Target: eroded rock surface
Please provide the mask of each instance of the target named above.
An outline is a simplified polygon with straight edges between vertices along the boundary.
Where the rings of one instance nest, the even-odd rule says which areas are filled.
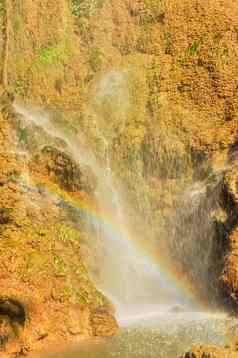
[[[74,200],[70,195],[82,196],[89,199],[88,194],[84,192],[85,186],[81,184],[81,173],[77,176],[74,188],[69,187],[64,181],[72,171],[76,172],[76,167],[69,158],[58,152],[57,153],[67,165],[62,167],[61,162],[56,160],[57,164],[53,174],[58,177],[52,179],[50,173],[41,169],[41,165],[29,164],[35,160],[29,151],[26,157],[27,145],[22,152],[18,134],[13,125],[16,121],[13,117],[13,112],[6,109],[0,116],[0,142],[1,146],[0,159],[1,170],[0,187],[0,309],[0,349],[3,354],[15,356],[22,354],[45,345],[49,342],[87,338],[95,336],[106,336],[115,334],[118,328],[116,322],[112,317],[110,305],[104,296],[95,288],[90,279],[84,265],[80,249],[82,237],[86,238],[82,221],[73,218],[72,209],[69,215],[67,209],[72,207]],[[94,319],[96,310],[100,310],[100,316],[99,320]],[[44,163],[46,167],[50,164],[47,157]],[[77,229],[74,225],[77,220]],[[77,210],[73,213],[77,216]]]
[[[94,148],[104,160],[110,154],[113,169],[124,184],[127,196],[137,207],[136,218],[130,207],[126,213],[139,233],[157,243],[157,238],[168,237],[168,218],[174,205],[174,195],[181,195],[184,188],[209,176],[210,167],[202,166],[207,159],[226,152],[237,138],[238,81],[237,31],[238,27],[237,0],[171,0],[165,1],[143,0],[82,1],[24,0],[10,3],[7,22],[10,29],[8,41],[8,81],[16,96],[21,100],[46,107],[59,107],[68,113],[68,121],[76,120]],[[42,153],[37,153],[30,160],[28,174],[25,169],[27,160],[15,145],[18,140],[23,144],[31,140],[23,127],[16,137],[8,121],[12,114],[12,95],[5,92],[1,99],[0,137],[1,151],[0,195],[1,261],[1,288],[5,299],[17,299],[31,313],[26,323],[30,339],[32,335],[44,339],[52,334],[62,338],[74,334],[91,335],[91,305],[101,306],[103,297],[95,291],[82,266],[78,272],[74,267],[81,265],[81,258],[74,255],[81,250],[71,221],[63,211],[65,207],[72,208],[77,200],[90,202],[88,194],[93,191],[94,185],[72,161],[59,150],[43,158]],[[220,279],[220,288],[227,300],[237,305],[238,290],[237,257],[237,212],[236,171],[227,175],[224,215],[217,215],[219,267],[216,282]],[[73,305],[81,308],[73,310],[72,317],[82,316],[85,326],[78,325],[78,319],[67,316],[68,308]],[[0,11],[0,24],[4,33],[4,11]],[[43,328],[34,327],[35,318],[42,323]],[[0,38],[2,50],[4,38],[4,34]],[[95,321],[101,322],[101,314]],[[107,149],[107,139],[111,144]],[[55,225],[63,221],[64,225]],[[55,323],[59,330],[55,332]]]
[[[236,358],[238,357],[238,353],[228,348],[226,349],[222,348],[210,347],[200,347],[194,349],[189,352],[188,352],[181,358]]]
[[[225,184],[224,188],[225,196],[226,210],[228,214],[228,218],[223,231],[225,241],[224,254],[224,268],[220,280],[223,292],[226,298],[231,299],[235,306],[237,305],[238,301],[238,219],[237,215],[238,211],[238,189],[237,185],[238,181],[238,170],[234,162],[234,167],[226,173],[224,184]]]

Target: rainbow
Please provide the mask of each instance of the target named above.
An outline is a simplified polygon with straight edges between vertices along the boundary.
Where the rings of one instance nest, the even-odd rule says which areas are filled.
[[[158,253],[155,253],[152,247],[145,243],[134,239],[133,236],[126,235],[110,213],[104,211],[95,204],[95,201],[90,200],[89,196],[83,193],[69,193],[59,188],[57,184],[48,181],[44,178],[42,178],[31,176],[31,184],[35,189],[39,186],[43,186],[43,191],[48,195],[54,197],[58,201],[62,201],[77,210],[81,216],[92,223],[101,227],[105,227],[107,231],[126,240],[132,240],[134,244],[146,255],[148,255],[154,265],[156,265],[167,281],[172,286],[180,293],[193,308],[193,310],[208,310],[208,305],[200,299],[196,298],[196,290],[194,286],[184,278],[183,274],[174,268],[168,260]]]
[[[165,279],[169,282],[170,286],[181,292],[181,295],[189,301],[193,303],[194,307],[208,309],[206,302],[196,296],[196,289],[193,284],[186,279],[181,271],[179,271],[177,267],[159,252],[155,253],[155,250],[147,243],[138,241],[134,239],[133,235],[126,235],[122,228],[115,220],[111,213],[101,210],[89,197],[82,195],[70,195],[61,189],[55,184],[47,182],[46,183],[45,178],[40,182],[45,185],[45,189],[49,195],[57,196],[58,200],[62,200],[79,211],[81,215],[95,224],[97,224],[101,227],[106,228],[107,231],[124,240],[131,240],[135,245],[141,249],[145,256],[149,256],[153,264],[157,266],[159,271],[163,274]],[[31,112],[16,104],[15,105],[15,110],[30,121],[38,124],[38,118],[33,118]],[[36,185],[39,183],[39,178],[32,178]],[[44,118],[44,122],[47,122],[48,118]],[[40,124],[44,129],[44,123]],[[54,135],[51,132],[50,135]],[[62,135],[58,136],[62,138]]]

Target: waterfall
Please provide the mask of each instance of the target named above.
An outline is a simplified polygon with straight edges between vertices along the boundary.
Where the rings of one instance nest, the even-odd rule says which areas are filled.
[[[66,144],[67,151],[71,153],[73,159],[80,164],[84,164],[90,166],[96,177],[98,183],[96,193],[96,197],[101,209],[109,219],[105,222],[91,222],[98,234],[102,237],[103,257],[104,260],[100,269],[102,281],[98,283],[100,289],[111,298],[116,307],[118,319],[123,321],[128,314],[136,317],[147,316],[156,311],[166,312],[175,308],[173,307],[180,307],[180,309],[190,311],[195,308],[194,303],[177,284],[174,278],[161,267],[159,263],[150,258],[136,242],[136,240],[131,239],[122,198],[119,191],[116,186],[108,152],[108,144],[106,138],[101,138],[104,142],[106,147],[105,152],[106,157],[103,165],[99,164],[93,152],[88,147],[85,151],[85,145],[83,136],[69,135],[44,113],[33,110],[27,109],[15,103],[15,109],[25,123],[32,124],[43,129],[50,137],[63,139]]]

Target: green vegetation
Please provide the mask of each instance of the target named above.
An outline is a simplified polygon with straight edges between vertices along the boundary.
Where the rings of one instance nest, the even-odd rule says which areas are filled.
[[[32,159],[34,162],[38,162],[40,159],[40,155],[38,154],[34,154],[36,155],[33,155]]]
[[[27,144],[29,139],[30,134],[29,133],[27,129],[25,128],[21,129],[19,129],[18,134],[18,138],[19,142],[24,143],[22,144]]]
[[[106,0],[72,0],[71,3],[71,7],[73,15],[77,17],[79,20],[81,17],[85,17],[87,18],[93,15],[94,15],[95,11],[102,8],[105,1]]]
[[[76,303],[80,304],[81,305],[85,305],[89,303],[89,302],[88,298],[84,295],[80,294],[82,293],[77,292],[76,295]]]
[[[192,42],[194,43],[188,48],[187,53],[188,56],[194,56],[198,50],[199,49],[200,43],[198,41],[194,41],[196,42]]]
[[[141,28],[141,32],[139,37],[138,38],[136,46],[137,51],[141,52],[142,53],[147,53],[146,48],[147,50],[148,43],[150,43],[151,30],[148,24],[146,24]]]
[[[37,272],[47,271],[48,267],[48,264],[47,266],[48,259],[47,255],[43,254],[43,253],[36,250],[34,250],[26,254],[27,258],[26,261],[28,274],[32,273],[34,274]]]
[[[55,88],[58,92],[59,93],[61,94],[63,89],[63,85],[64,81],[60,78],[56,80],[55,81],[54,88],[55,86]]]
[[[95,47],[97,48],[93,48],[90,53],[89,62],[90,65],[92,70],[95,72],[100,71],[103,63],[103,55],[102,51],[99,48]]]
[[[63,242],[76,242],[79,238],[78,232],[70,226],[63,224],[59,224],[56,229],[56,234],[58,239]]]
[[[67,59],[69,55],[65,49],[58,47],[48,47],[50,48],[45,48],[41,49],[38,53],[38,55],[35,61],[36,64],[44,65],[51,64],[56,63],[54,62],[61,61]]]
[[[165,18],[165,1],[163,0],[143,0],[145,1],[141,2],[138,8],[138,13],[140,21],[140,24],[143,25],[147,23],[154,23],[159,22],[163,23]]]
[[[23,79],[17,79],[15,83],[15,90],[18,95],[24,97],[25,94],[27,90],[28,86],[25,80]]]
[[[67,274],[67,270],[65,265],[63,261],[58,255],[54,255],[53,257],[53,261],[55,269],[55,273],[57,277],[65,277]]]
[[[13,209],[11,208],[0,208],[0,224],[8,224],[12,221],[12,217],[11,215],[13,211]]]
[[[8,175],[8,182],[10,182],[17,183],[19,179],[20,175],[20,173],[16,170],[12,170]]]

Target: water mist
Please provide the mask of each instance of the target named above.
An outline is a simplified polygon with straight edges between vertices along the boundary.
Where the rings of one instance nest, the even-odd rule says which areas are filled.
[[[128,205],[122,192],[122,186],[115,176],[111,165],[110,148],[112,141],[118,132],[125,130],[126,122],[126,117],[130,107],[130,94],[127,85],[127,72],[114,71],[104,77],[96,88],[97,93],[89,111],[96,120],[96,135],[103,145],[103,156],[99,157],[89,145],[90,141],[80,130],[75,135],[56,123],[50,115],[16,104],[15,109],[26,125],[34,125],[36,129],[41,127],[51,138],[60,138],[66,145],[66,150],[77,163],[89,166],[97,179],[97,187],[95,195],[101,209],[103,220],[89,219],[94,230],[101,241],[101,252],[95,252],[95,256],[104,257],[99,268],[101,280],[94,278],[98,286],[115,304],[119,321],[123,322],[129,319],[140,319],[153,316],[157,313],[192,312],[199,308],[194,298],[167,269],[161,265],[160,260],[154,260],[139,245],[126,215]],[[210,239],[199,237],[199,243],[194,241],[195,224],[206,226],[201,235],[211,235],[212,227],[206,216],[207,212],[213,209],[206,204],[200,211],[196,211],[195,206],[201,207],[201,199],[204,194],[199,192],[196,196],[196,200],[192,199],[193,205],[189,205],[189,210],[185,205],[170,223],[170,229],[168,233],[167,245],[175,262],[181,260],[184,269],[186,261],[191,263],[193,269],[192,261],[197,262],[195,250],[199,250],[199,261],[203,263],[204,253],[208,261],[212,246]],[[194,219],[197,214],[201,216],[200,221]],[[192,214],[193,218],[193,223],[188,224]],[[205,240],[206,244],[203,248],[199,247]],[[201,264],[196,271],[202,270]],[[113,109],[115,114],[109,117]],[[185,214],[191,209],[190,215]]]

